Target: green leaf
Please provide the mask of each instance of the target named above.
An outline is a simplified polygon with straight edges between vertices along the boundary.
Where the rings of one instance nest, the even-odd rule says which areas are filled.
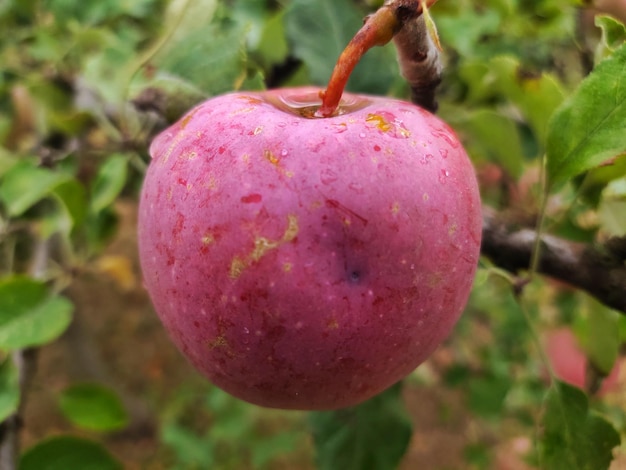
[[[557,380],[551,388],[547,395],[545,402],[545,411],[542,422],[543,434],[539,443],[540,457],[540,467],[544,470],[601,470],[608,469],[612,459],[612,449],[620,444],[620,436],[610,423],[600,416],[589,410],[587,397],[581,390]]]
[[[155,62],[161,69],[182,78],[210,95],[214,95],[238,89],[247,75],[246,40],[246,31],[245,26],[217,21],[206,25],[199,29],[192,30],[178,40],[170,43],[166,49],[157,55]]]
[[[465,11],[460,14],[454,16],[442,15],[437,16],[438,31],[444,44],[453,48],[458,52],[461,57],[470,57],[475,56],[478,49],[476,45],[486,36],[496,33],[498,29],[501,19],[497,12],[492,9],[485,9],[480,14],[470,11]]]
[[[596,58],[603,58],[610,55],[621,45],[626,41],[626,25],[625,25],[609,15],[597,15],[595,18],[595,24],[602,30],[602,41],[597,45]]]
[[[600,303],[590,296],[584,295],[582,304],[584,315],[580,316],[576,323],[575,330],[581,341],[581,345],[592,364],[605,374],[609,374],[613,367],[618,356],[620,345],[619,333],[618,326],[619,314]]]
[[[490,62],[489,73],[496,76],[495,84],[502,94],[514,104],[524,116],[541,146],[545,147],[550,117],[557,108],[563,101],[565,94],[562,86],[556,78],[549,74],[536,75],[532,74],[525,74],[518,60],[511,57],[497,57]]]
[[[164,117],[171,123],[176,121],[192,107],[208,98],[207,94],[191,83],[184,80],[180,77],[163,72],[160,72],[155,75],[154,79],[149,81],[142,87],[142,91],[138,93],[138,97],[149,96],[151,101],[155,94],[162,103],[162,109]]]
[[[67,470],[71,469],[90,470],[122,470],[122,464],[113,458],[104,447],[95,442],[84,439],[68,436],[58,436],[50,438],[38,443],[26,451],[20,461],[19,470]]]
[[[126,156],[121,154],[113,154],[104,162],[100,168],[93,184],[91,202],[91,210],[94,212],[99,212],[111,205],[122,190],[126,182],[128,170],[128,160]]]
[[[358,406],[330,412],[314,412],[310,414],[310,423],[312,427],[318,465],[319,469],[366,470],[377,470],[396,469],[408,446],[412,432],[411,423],[401,397],[401,383],[398,383],[379,395]]]
[[[481,156],[490,161],[495,162],[507,170],[508,174],[516,179],[521,176],[524,166],[524,157],[522,151],[522,144],[516,123],[510,118],[490,109],[478,109],[478,110],[465,113],[457,111],[450,117],[449,121],[457,130],[467,132],[471,137],[468,141],[468,146],[474,148],[470,152],[474,157]]]
[[[30,160],[26,160],[18,163],[6,172],[0,184],[0,201],[4,203],[10,216],[15,217],[21,215],[38,202],[50,195],[53,190],[61,184],[69,180],[70,176],[47,169],[38,167]]]
[[[607,185],[602,194],[602,200],[599,207],[599,216],[602,226],[602,231],[611,236],[621,236],[626,235],[626,217],[623,216],[626,214],[626,177],[613,181]],[[620,160],[626,161],[626,157]]]
[[[547,171],[549,184],[552,188],[585,171],[597,166],[626,151],[626,78],[626,44],[621,47],[609,58],[600,63],[594,70],[580,85],[576,91],[556,112],[550,122],[547,140]]]
[[[167,10],[164,16],[165,24],[168,28],[175,28],[170,42],[166,48],[168,49],[178,42],[182,40],[192,31],[201,29],[210,23],[214,17],[218,2],[217,0],[196,0],[191,2],[187,0],[172,0],[168,5]]]
[[[20,392],[18,376],[18,372],[11,359],[5,359],[0,366],[0,422],[2,422],[9,416],[17,411],[20,400]]]
[[[45,239],[55,233],[60,233],[69,235],[75,227],[81,225],[85,220],[87,213],[87,204],[86,191],[83,185],[75,179],[71,179],[61,184],[52,192],[53,199],[56,203],[53,207],[47,210],[45,215],[40,220],[40,236]]]
[[[602,222],[603,229],[608,235],[615,236],[623,236],[626,232],[626,220],[623,215],[626,214],[626,199],[622,199],[620,200],[607,200],[602,203],[599,209],[599,215]]]
[[[135,0],[131,1],[113,0],[101,0],[97,2],[87,2],[79,0],[49,0],[46,4],[47,8],[51,11],[57,21],[64,22],[74,20],[84,24],[93,24],[106,21],[122,15],[126,15],[140,17],[146,14],[154,8],[155,0]]]
[[[12,350],[41,345],[50,342],[62,334],[69,325],[73,307],[70,301],[63,297],[50,295],[44,284],[26,277],[16,276],[3,279],[0,283],[0,350]]]
[[[280,12],[272,16],[264,25],[256,52],[260,55],[264,63],[268,65],[278,64],[284,62],[288,55],[289,50],[285,35],[284,25],[284,10],[281,10]]]
[[[7,151],[2,147],[0,147],[0,178],[2,178],[6,172],[8,172],[12,167],[18,163],[18,161],[11,153]]]
[[[319,85],[326,85],[339,56],[362,24],[364,14],[350,2],[331,0],[321,0],[314,2],[306,0],[293,0],[287,9],[285,16],[285,26],[287,37],[291,44],[294,55],[307,64],[312,82]],[[376,47],[367,52],[355,69],[346,88],[352,91],[383,95],[388,91],[399,73],[393,48],[387,46],[382,48]]]
[[[180,463],[190,468],[210,468],[215,465],[215,444],[212,439],[199,436],[194,433],[185,427],[174,423],[169,423],[162,426],[161,435],[162,442],[171,448],[176,455]]]
[[[70,386],[63,391],[59,398],[59,405],[65,417],[74,424],[85,429],[97,431],[116,431],[126,426],[128,422],[128,417],[124,407],[116,393],[108,388],[98,384],[85,383]]]
[[[61,184],[54,190],[53,194],[64,208],[71,223],[72,227],[79,225],[83,223],[88,213],[86,191],[83,185],[77,179],[71,179],[66,182]]]
[[[288,432],[282,432],[271,436],[260,438],[254,445],[251,450],[251,461],[253,468],[265,468],[274,458],[287,455],[297,447],[297,442],[299,438],[298,433]]]
[[[469,408],[478,415],[487,418],[496,418],[502,415],[503,408],[505,399],[512,385],[510,377],[488,373],[487,377],[475,377],[470,380],[467,385],[469,394],[468,399]]]

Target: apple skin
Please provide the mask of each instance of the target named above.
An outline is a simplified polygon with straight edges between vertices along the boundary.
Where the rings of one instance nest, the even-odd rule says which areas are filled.
[[[334,409],[354,405],[371,397],[403,378],[424,361],[450,332],[466,305],[479,257],[482,224],[480,199],[473,167],[453,131],[440,119],[410,103],[385,98],[344,94],[340,115],[321,119],[310,118],[320,92],[315,87],[253,93],[232,93],[207,100],[155,138],[150,149],[152,158],[142,190],[139,217],[139,249],[145,284],[156,310],[176,345],[198,370],[218,386],[238,398],[262,406],[289,409]]]

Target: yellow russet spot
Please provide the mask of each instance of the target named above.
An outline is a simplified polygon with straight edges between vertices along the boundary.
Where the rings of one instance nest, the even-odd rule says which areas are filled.
[[[193,117],[193,115],[196,113],[190,113],[181,120],[180,127],[181,129],[185,129],[186,127]]]
[[[181,130],[174,136],[169,145],[163,156],[159,160],[159,164],[164,165],[168,161],[173,151],[181,140],[186,136],[186,134],[183,129],[184,129],[181,124]]]
[[[180,128],[184,130],[194,116],[199,110],[201,108],[196,108],[190,112],[182,119],[180,123]]]
[[[404,138],[406,138],[410,137],[411,133],[409,130],[403,127],[399,126],[397,126],[397,130],[400,135]]]
[[[224,336],[220,335],[208,342],[208,346],[210,349],[221,348],[229,348],[229,346],[228,342]]]
[[[218,187],[218,182],[214,175],[211,175],[210,174],[208,183],[206,187],[210,190],[216,190]]]
[[[207,245],[209,245],[215,242],[215,239],[212,233],[206,233],[201,239],[202,244],[206,246]]]
[[[442,282],[443,278],[444,278],[443,273],[439,272],[434,272],[436,273],[431,274],[428,279],[428,286],[432,288],[437,286]]]
[[[263,131],[263,126],[259,126],[254,129],[253,133],[255,136],[261,134]]]
[[[299,228],[297,216],[290,213],[287,217],[287,226],[281,238],[277,240],[271,240],[265,237],[259,236],[254,239],[254,247],[250,253],[245,257],[235,256],[231,262],[230,269],[230,278],[237,279],[246,268],[253,262],[257,262],[269,251],[277,248],[282,244],[293,241],[299,232]]]
[[[246,153],[242,155],[242,159],[245,164],[249,163],[250,159],[250,155]]]
[[[241,114],[247,114],[255,110],[256,108],[252,106],[251,107],[247,107],[236,110],[230,113],[229,116],[235,116]]]
[[[171,201],[173,197],[173,189],[174,188],[170,187],[167,192],[166,197],[167,199]]]
[[[334,330],[338,329],[339,325],[337,319],[333,317],[334,318],[332,318],[328,320],[326,325],[329,330]]]
[[[234,279],[235,279],[239,278],[241,274],[246,267],[246,265],[245,261],[238,256],[235,256],[232,261],[231,263],[230,270],[230,277]]]
[[[190,192],[192,189],[193,188],[193,184],[192,183],[188,183],[186,186],[187,191]]]
[[[375,124],[378,129],[384,132],[387,132],[392,129],[392,125],[385,120],[383,116],[377,114],[373,114],[369,113],[366,119],[366,122]]]
[[[448,231],[449,236],[453,236],[457,231],[458,227],[456,223],[453,223],[450,227]]]
[[[263,158],[276,167],[279,172],[288,178],[292,178],[294,175],[293,171],[282,168],[280,164],[282,160],[277,156],[269,149],[265,149],[263,153]]]
[[[282,239],[284,242],[288,242],[293,241],[299,232],[299,228],[297,216],[293,214],[288,214],[288,225],[286,229]]]
[[[283,271],[286,272],[291,272],[293,266],[292,263],[288,262],[284,262],[286,263],[283,263]]]
[[[394,202],[392,206],[391,211],[393,215],[397,215],[399,213],[400,207],[399,202]]]
[[[193,160],[197,158],[197,152],[193,151],[189,152],[188,152],[180,154],[178,158],[181,160]]]
[[[428,201],[429,200],[429,196],[428,193],[424,193],[423,195],[423,199],[424,201]]]
[[[262,237],[255,238],[255,246],[250,256],[253,261],[258,261],[264,256],[266,252],[277,247],[279,243],[278,241],[271,241],[266,238]]]
[[[270,162],[272,164],[276,166],[280,163],[280,159],[271,151],[267,149],[265,150],[264,151],[264,158]]]

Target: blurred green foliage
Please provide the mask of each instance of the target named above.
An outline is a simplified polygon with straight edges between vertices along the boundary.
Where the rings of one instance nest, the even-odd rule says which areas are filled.
[[[63,293],[77,275],[90,272],[117,229],[116,202],[122,197],[135,200],[148,159],[147,149],[152,136],[199,100],[232,90],[326,83],[338,55],[377,1],[163,0],[101,0],[5,0],[0,9],[0,89],[0,417],[6,418],[18,409],[21,389],[11,354],[55,340],[70,324],[73,306]],[[534,226],[543,215],[545,230],[569,239],[595,243],[626,234],[626,134],[625,27],[607,15],[593,18],[574,0],[442,0],[431,9],[444,45],[445,74],[440,93],[440,115],[458,131],[475,163],[485,203],[503,211],[514,224]],[[483,260],[466,314],[444,350],[453,358],[448,364],[429,363],[407,381],[406,390],[429,386],[458,392],[479,436],[469,439],[464,454],[468,468],[494,468],[497,446],[519,436],[529,436],[537,442],[525,459],[546,469],[607,468],[613,448],[626,428],[626,415],[619,402],[591,397],[548,377],[540,352],[542,332],[564,325],[572,327],[593,364],[604,374],[611,369],[626,338],[626,321],[581,293],[536,278],[519,299],[512,288],[517,280]],[[298,465],[314,443],[320,468],[395,468],[410,444],[410,424],[399,386],[356,409],[310,415],[264,410],[238,401],[213,386],[195,384],[155,411],[169,469],[230,469]],[[77,429],[90,430],[90,440],[71,436],[49,438],[24,452],[20,469],[94,468],[111,469],[122,467],[102,446],[105,434],[122,429],[130,422],[122,403],[112,390],[98,384],[75,384],[58,394],[60,411]],[[409,90],[399,75],[392,45],[371,50],[356,70],[348,87],[352,91],[407,98]],[[545,193],[544,176],[552,193]]]

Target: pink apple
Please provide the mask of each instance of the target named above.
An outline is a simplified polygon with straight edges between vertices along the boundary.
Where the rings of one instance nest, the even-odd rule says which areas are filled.
[[[585,389],[586,379],[586,369],[587,359],[584,352],[577,342],[576,338],[573,333],[569,328],[559,328],[546,334],[544,342],[545,346],[545,351],[555,375],[561,380],[582,389]],[[601,396],[614,389],[618,386],[620,366],[619,359],[615,366],[608,376],[603,380],[602,385],[597,394]]]
[[[139,226],[140,255],[146,285],[159,316],[178,347],[200,372],[221,388],[242,399],[259,405],[291,409],[333,409],[357,404],[399,381],[427,358],[452,329],[467,302],[479,255],[482,219],[479,195],[473,167],[453,131],[440,119],[414,105],[393,99],[345,94],[338,113],[328,118],[313,118],[320,101],[318,88],[304,88],[254,93],[232,93],[203,102],[155,139],[150,150],[152,159],[141,196]]]

